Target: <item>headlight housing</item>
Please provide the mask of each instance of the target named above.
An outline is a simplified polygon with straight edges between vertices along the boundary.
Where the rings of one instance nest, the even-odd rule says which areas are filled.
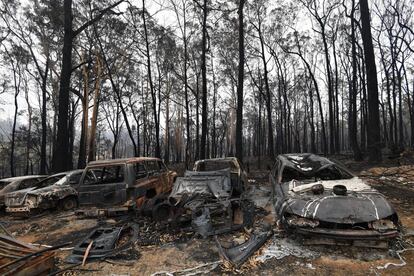
[[[397,229],[396,225],[393,222],[393,221],[385,219],[381,219],[383,220],[378,220],[371,223],[371,227],[375,230],[380,231],[378,232],[383,232],[389,230],[393,230]]]
[[[307,227],[314,228],[318,226],[319,226],[319,221],[317,220],[310,219],[297,216],[290,216],[286,218],[286,220],[289,226],[300,227]]]
[[[36,206],[38,202],[38,197],[35,195],[28,195],[25,202],[28,207],[32,208]]]

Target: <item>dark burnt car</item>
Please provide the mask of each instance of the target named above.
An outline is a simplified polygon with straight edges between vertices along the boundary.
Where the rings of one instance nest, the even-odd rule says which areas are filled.
[[[5,206],[4,199],[5,201],[5,196],[6,194],[21,190],[27,189],[33,187],[40,181],[46,178],[48,176],[44,175],[27,175],[29,176],[24,176],[14,177],[3,179],[0,180],[0,208],[3,208]]]
[[[239,162],[235,157],[224,158],[200,160],[196,162],[193,171],[186,171],[183,177],[178,177],[175,183],[168,202],[162,203],[153,210],[166,210],[168,206],[173,206],[173,211],[165,212],[171,214],[180,214],[174,219],[182,223],[191,223],[192,229],[204,237],[214,235],[239,229],[248,223],[249,220],[243,212],[246,205],[242,197],[247,182],[246,175]],[[163,216],[157,214],[158,219]]]
[[[141,207],[145,201],[162,194],[167,194],[171,191],[176,175],[175,171],[170,171],[161,159],[149,157],[136,157],[134,158],[117,159],[93,161],[88,164],[80,181],[76,188],[78,192],[78,200],[80,205],[85,206],[109,207],[113,206],[134,207]],[[96,178],[88,178],[89,172],[94,172]]]
[[[288,231],[301,234],[306,237],[311,237],[315,243],[351,244],[365,246],[379,246],[385,244],[381,240],[388,240],[399,236],[399,222],[397,214],[382,194],[369,186],[361,179],[355,176],[342,166],[327,159],[313,154],[286,154],[278,156],[270,175],[270,179],[274,196],[274,205],[281,223]]]
[[[58,207],[64,210],[69,210],[74,208],[78,205],[77,198],[77,192],[74,186],[77,185],[83,173],[83,170],[74,170],[53,175],[41,181],[32,187],[19,191],[7,194],[5,200],[6,208],[6,212],[16,214],[28,214],[39,211]],[[88,177],[94,178],[93,173]]]
[[[247,182],[247,174],[242,165],[240,161],[235,157],[228,157],[224,158],[217,158],[201,160],[196,161],[192,171],[204,172],[211,171],[228,171],[230,175],[231,183],[232,188],[234,192],[240,194],[244,192],[246,188]]]

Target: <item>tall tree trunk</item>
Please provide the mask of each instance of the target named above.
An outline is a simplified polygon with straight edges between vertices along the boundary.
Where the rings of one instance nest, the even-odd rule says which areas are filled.
[[[236,131],[236,156],[241,162],[243,158],[243,139],[242,135],[243,125],[243,93],[244,71],[244,62],[245,57],[244,48],[244,28],[243,15],[243,11],[245,0],[239,0],[238,12],[239,24],[238,28],[239,36],[238,40],[239,46],[238,50],[239,52],[238,76],[237,97],[237,108]]]
[[[335,143],[334,110],[333,104],[334,102],[334,95],[332,79],[332,75],[330,63],[328,44],[327,43],[324,24],[322,22],[320,23],[321,29],[321,34],[324,47],[325,59],[327,76],[328,90],[328,97],[329,131],[329,153],[334,155],[335,151]]]
[[[146,19],[145,12],[146,14],[145,4],[145,0],[142,0],[143,10],[142,15],[144,31],[147,62],[147,70],[148,78],[152,100],[152,104],[154,120],[155,128],[155,157],[161,158],[160,142],[159,138],[160,134],[159,131],[160,133],[159,119],[157,111],[157,103],[156,94],[152,78],[151,62],[150,55],[149,43],[148,32],[146,23]]]
[[[46,174],[47,159],[46,154],[47,156],[47,89],[46,91],[47,83],[47,78],[49,70],[49,55],[47,55],[45,67],[44,75],[42,75],[42,83],[41,87],[42,93],[41,119],[42,132],[41,137],[40,165],[39,172],[42,176]]]
[[[362,160],[362,155],[358,144],[357,131],[357,100],[356,102],[357,94],[357,62],[356,41],[354,16],[355,12],[355,0],[352,0],[352,8],[350,18],[351,16],[351,33],[352,55],[352,85],[350,90],[349,99],[349,115],[350,117],[348,121],[349,123],[348,127],[349,131],[349,138],[352,150],[353,150],[355,160],[358,161]]]
[[[16,176],[15,159],[14,161],[15,149],[15,140],[16,128],[18,112],[18,98],[20,87],[19,89],[20,83],[20,79],[18,82],[17,79],[17,73],[15,68],[13,68],[14,82],[15,89],[14,100],[14,107],[15,107],[13,119],[12,132],[11,142],[10,155],[10,169],[11,175],[12,177]]]
[[[186,169],[188,169],[190,161],[190,150],[191,142],[190,121],[190,109],[189,105],[188,86],[188,70],[187,68],[188,64],[187,58],[188,60],[188,49],[186,33],[186,10],[184,5],[184,24],[183,28],[184,44],[184,88],[185,98],[186,120],[186,137],[187,135],[185,150],[185,165]]]
[[[26,160],[25,175],[28,175],[29,173],[30,154],[31,144],[31,139],[32,119],[32,108],[29,97],[29,90],[27,85],[27,81],[26,80],[25,87],[25,98],[28,110],[28,127],[26,141]]]
[[[94,88],[94,91],[93,106],[91,122],[90,132],[88,144],[88,161],[94,161],[96,158],[96,136],[97,120],[98,114],[99,100],[99,96],[101,80],[101,71],[102,66],[100,56],[99,58],[99,54],[96,58],[96,76]]]
[[[83,89],[82,108],[83,114],[81,134],[79,147],[78,164],[78,169],[84,168],[86,165],[86,156],[88,137],[88,128],[89,112],[88,114],[89,108],[89,103],[88,88],[89,78],[86,63],[83,67],[82,73],[83,79]],[[84,58],[83,61],[85,60]]]
[[[54,148],[53,159],[53,172],[59,172],[67,170],[69,166],[68,158],[67,157],[69,153],[69,137],[68,120],[69,94],[72,65],[72,45],[73,41],[72,18],[73,20],[72,11],[72,0],[64,0],[63,6],[64,12],[64,37],[62,55],[62,67],[60,79],[59,97],[57,131],[56,147]]]
[[[207,0],[203,0],[203,8],[202,31],[202,44],[201,63],[202,85],[202,120],[200,150],[200,159],[205,159],[206,157],[207,130],[207,88],[206,63],[207,41],[207,17],[208,13],[207,4]]]
[[[365,59],[367,80],[368,94],[368,148],[369,160],[372,162],[379,162],[382,160],[380,127],[379,114],[379,106],[378,91],[377,74],[374,51],[372,41],[369,9],[367,0],[360,0],[360,6],[362,29],[361,33],[363,42]]]
[[[262,53],[261,53],[263,65],[264,67],[264,77],[266,93],[266,105],[267,113],[268,135],[268,155],[272,160],[275,158],[274,154],[273,133],[272,113],[271,110],[271,96],[268,78],[267,62],[266,61],[264,53],[264,49],[263,42],[261,42]]]

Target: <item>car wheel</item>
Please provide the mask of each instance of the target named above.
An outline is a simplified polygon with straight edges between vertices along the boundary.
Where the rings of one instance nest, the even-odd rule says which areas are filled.
[[[75,197],[67,197],[62,200],[61,200],[60,204],[60,208],[65,211],[73,209],[77,207],[77,201]]]

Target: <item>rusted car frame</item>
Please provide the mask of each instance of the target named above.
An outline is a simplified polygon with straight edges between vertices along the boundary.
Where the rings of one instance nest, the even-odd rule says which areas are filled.
[[[197,161],[194,166],[193,171],[187,171],[183,177],[178,177],[175,183],[172,191],[168,199],[153,206],[153,216],[158,220],[165,220],[180,224],[183,228],[186,226],[204,237],[223,233],[239,229],[248,224],[247,213],[242,212],[246,204],[243,198],[243,193],[247,182],[246,175],[237,159],[235,158],[221,158],[219,159],[209,159]]]
[[[242,163],[235,157],[226,157],[224,158],[216,158],[200,160],[196,161],[193,168],[193,171],[210,171],[229,170],[231,178],[233,188],[235,193],[241,194],[245,191],[245,187],[247,184],[247,173],[244,169]]]
[[[86,168],[79,183],[76,188],[78,192],[78,198],[80,206],[94,206],[101,207],[116,206],[141,207],[146,200],[165,194],[170,192],[176,176],[175,172],[169,170],[161,159],[149,157],[138,157],[134,158],[118,159],[96,161],[90,162]],[[96,180],[89,180],[86,178],[87,172],[92,171],[99,171],[96,175]]]
[[[278,156],[274,166],[270,174],[275,210],[281,223],[289,232],[301,234],[306,237],[318,237],[322,243],[333,244],[332,240],[340,241],[335,244],[341,243],[352,244],[358,241],[379,241],[392,239],[398,236],[400,224],[396,212],[383,195],[369,186],[338,163],[333,162],[326,158],[311,154],[287,154]]]

